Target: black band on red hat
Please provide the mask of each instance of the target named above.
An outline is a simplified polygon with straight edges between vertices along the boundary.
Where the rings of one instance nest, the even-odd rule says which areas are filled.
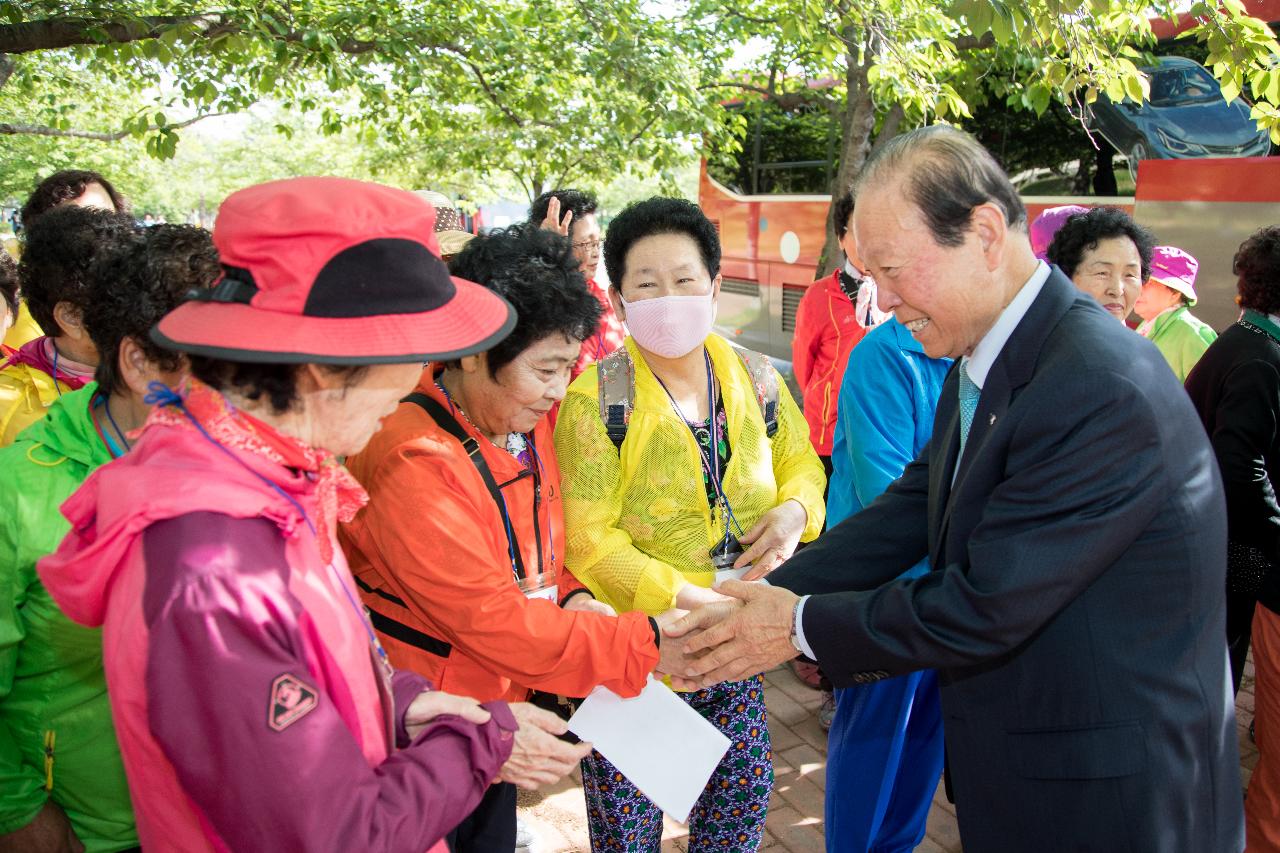
[[[400,238],[379,238],[360,243],[337,254],[320,270],[312,286],[303,310],[305,316],[338,318],[421,313],[440,308],[453,298],[456,289],[446,265],[422,243]]]
[[[250,304],[254,295],[259,291],[250,270],[223,264],[224,276],[211,288],[194,288],[186,294],[186,299],[198,301]]]

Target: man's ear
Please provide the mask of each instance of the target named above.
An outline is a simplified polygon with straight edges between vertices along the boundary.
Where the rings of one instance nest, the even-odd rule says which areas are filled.
[[[90,342],[89,335],[84,325],[82,309],[69,301],[61,300],[55,306],[53,312],[55,321],[59,328],[60,333],[78,342]]]
[[[1008,233],[1008,226],[1005,220],[1003,211],[996,205],[988,202],[975,207],[971,215],[971,227],[977,237],[989,271],[993,271],[1001,265]]]

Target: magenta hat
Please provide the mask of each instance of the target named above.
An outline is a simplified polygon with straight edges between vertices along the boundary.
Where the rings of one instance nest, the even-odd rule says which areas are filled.
[[[1188,253],[1178,248],[1170,246],[1156,246],[1153,252],[1150,278],[1184,295],[1191,306],[1197,302],[1194,286],[1198,270],[1198,261]]]
[[[1041,260],[1047,260],[1047,250],[1055,234],[1070,217],[1082,213],[1087,213],[1089,209],[1078,205],[1064,205],[1045,209],[1030,225],[1030,237],[1034,254]]]

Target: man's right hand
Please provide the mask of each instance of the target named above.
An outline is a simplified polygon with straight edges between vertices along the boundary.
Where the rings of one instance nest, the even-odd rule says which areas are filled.
[[[51,800],[47,800],[41,810],[29,824],[17,830],[0,836],[0,853],[84,853],[85,848],[76,835],[63,811]]]
[[[519,726],[511,756],[501,770],[499,779],[527,790],[534,790],[541,786],[554,784],[573,770],[580,760],[591,752],[590,743],[570,744],[557,738],[568,730],[566,722],[555,715],[526,703],[514,703],[510,708]]]

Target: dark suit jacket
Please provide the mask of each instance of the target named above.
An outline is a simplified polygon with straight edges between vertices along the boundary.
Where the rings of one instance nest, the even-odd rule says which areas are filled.
[[[1234,716],[1226,663],[1224,608],[1226,529],[1224,495],[1212,451],[1189,400],[1155,347],[1117,322],[1055,270],[996,360],[986,382],[953,487],[959,445],[958,372],[950,373],[937,409],[932,442],[897,482],[867,508],[829,531],[771,575],[770,583],[812,596],[805,605],[803,630],[825,673],[839,686],[923,668],[939,669],[947,754],[965,853],[1076,851],[1239,851],[1243,846],[1243,820]],[[927,554],[934,569],[917,579],[893,579]]]

